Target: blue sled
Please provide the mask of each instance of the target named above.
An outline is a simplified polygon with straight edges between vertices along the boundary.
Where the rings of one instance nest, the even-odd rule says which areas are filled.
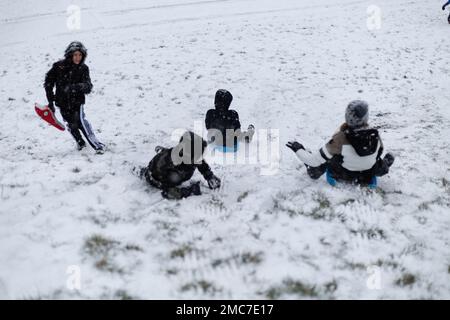
[[[334,187],[337,185],[337,181],[331,175],[328,169],[326,171],[326,179],[329,184]],[[377,187],[377,177],[375,176],[373,176],[369,184],[368,183],[368,188],[371,189],[376,189]]]
[[[233,146],[234,147],[222,146],[215,146],[214,149],[220,151],[224,153],[234,153],[238,151],[239,147],[238,143],[237,145]]]
[[[373,176],[370,183],[368,184],[368,188],[371,189],[376,189],[377,187],[377,177],[375,176]]]
[[[334,187],[335,186],[337,185],[337,181],[332,177],[328,169],[326,171],[326,179],[329,184]]]

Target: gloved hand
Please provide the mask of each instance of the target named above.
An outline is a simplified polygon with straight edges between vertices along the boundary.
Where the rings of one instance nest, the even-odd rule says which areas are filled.
[[[248,127],[245,137],[245,141],[246,143],[250,143],[253,137],[255,132],[255,128],[254,125],[250,124]]]
[[[296,153],[298,150],[303,149],[303,150],[305,149],[302,144],[301,144],[296,141],[291,141],[287,143],[286,146],[292,150],[292,151]]]
[[[395,160],[395,158],[393,154],[389,153],[387,153],[384,158],[385,162],[388,166],[389,167],[391,167]]]
[[[443,12],[444,10],[445,12],[446,7],[444,4],[442,7]]]
[[[210,189],[216,189],[220,187],[221,183],[220,179],[214,175],[212,177],[207,180],[208,185]]]
[[[155,148],[155,152],[158,153],[159,153],[165,148],[161,146],[156,146]]]
[[[54,113],[55,113],[55,109],[53,101],[50,101],[48,104],[49,109]]]

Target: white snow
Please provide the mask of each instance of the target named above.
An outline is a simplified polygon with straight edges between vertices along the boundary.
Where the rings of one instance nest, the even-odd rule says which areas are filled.
[[[438,2],[389,0],[316,2],[297,0],[54,1],[16,1],[0,2],[0,98],[2,109],[0,124],[0,298],[130,298],[162,299],[191,298],[370,299],[450,299],[450,173],[449,166],[450,102],[449,26]],[[239,111],[243,125],[254,124],[257,129],[280,129],[280,170],[274,175],[261,175],[259,165],[211,165],[224,184],[219,191],[210,191],[202,179],[204,195],[177,202],[167,201],[133,174],[133,167],[146,165],[153,156],[155,145],[172,146],[171,133],[178,128],[193,129],[195,121],[203,122],[206,111],[212,107],[215,90],[225,87],[234,94],[233,108]],[[294,138],[312,149],[322,146],[342,122],[346,104],[353,99],[366,99],[371,107],[371,124],[379,126],[385,148],[398,156],[390,174],[380,179],[378,192],[348,186],[330,187],[323,178],[316,182],[308,178],[302,165],[284,143]],[[38,119],[33,110],[34,102],[46,102],[42,85],[45,73],[73,39],[85,43],[95,92],[87,96],[86,114],[99,136],[110,148],[106,155],[96,155],[92,150],[76,151],[70,135],[51,128]],[[382,12],[382,29],[369,31],[366,24],[368,6],[377,5]],[[68,30],[66,8],[73,4],[81,6],[81,30]],[[71,291],[69,266],[79,267],[81,288]]]

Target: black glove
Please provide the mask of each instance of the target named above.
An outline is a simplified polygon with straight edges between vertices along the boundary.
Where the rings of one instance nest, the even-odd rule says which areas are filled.
[[[442,8],[443,12],[446,8],[445,4]]]
[[[48,104],[48,107],[54,114],[56,110],[55,109],[53,101],[50,101]]]
[[[387,153],[384,158],[385,163],[389,166],[387,167],[391,167],[395,160],[395,158],[393,154],[389,153]]]
[[[221,182],[219,178],[218,178],[214,175],[208,179],[207,182],[210,189],[216,189],[220,187],[221,186]]]
[[[305,149],[302,144],[301,144],[296,141],[291,141],[286,144],[286,146],[296,153],[298,150],[303,149],[303,150]]]
[[[248,127],[245,137],[245,139],[244,139],[246,143],[250,143],[252,139],[255,132],[255,128],[254,125],[250,124]]]
[[[160,153],[163,149],[164,151],[164,147],[160,146],[156,146],[155,148],[155,152],[158,153]]]

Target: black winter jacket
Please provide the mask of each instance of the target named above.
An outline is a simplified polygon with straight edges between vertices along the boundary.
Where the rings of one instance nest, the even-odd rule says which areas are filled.
[[[147,168],[153,179],[162,185],[158,186],[159,187],[166,188],[175,187],[190,179],[197,168],[206,180],[210,179],[213,175],[210,166],[203,160],[198,164],[183,164],[175,165],[172,160],[171,156],[173,148],[165,149],[167,148],[162,148],[159,152],[150,162]]]
[[[73,108],[85,103],[85,94],[89,94],[93,87],[89,73],[89,68],[85,63],[75,64],[69,60],[65,59],[54,63],[51,69],[47,73],[45,78],[44,87],[46,91],[46,95],[49,102],[54,101],[56,105],[62,108]],[[56,87],[56,92],[53,94],[53,88]]]

